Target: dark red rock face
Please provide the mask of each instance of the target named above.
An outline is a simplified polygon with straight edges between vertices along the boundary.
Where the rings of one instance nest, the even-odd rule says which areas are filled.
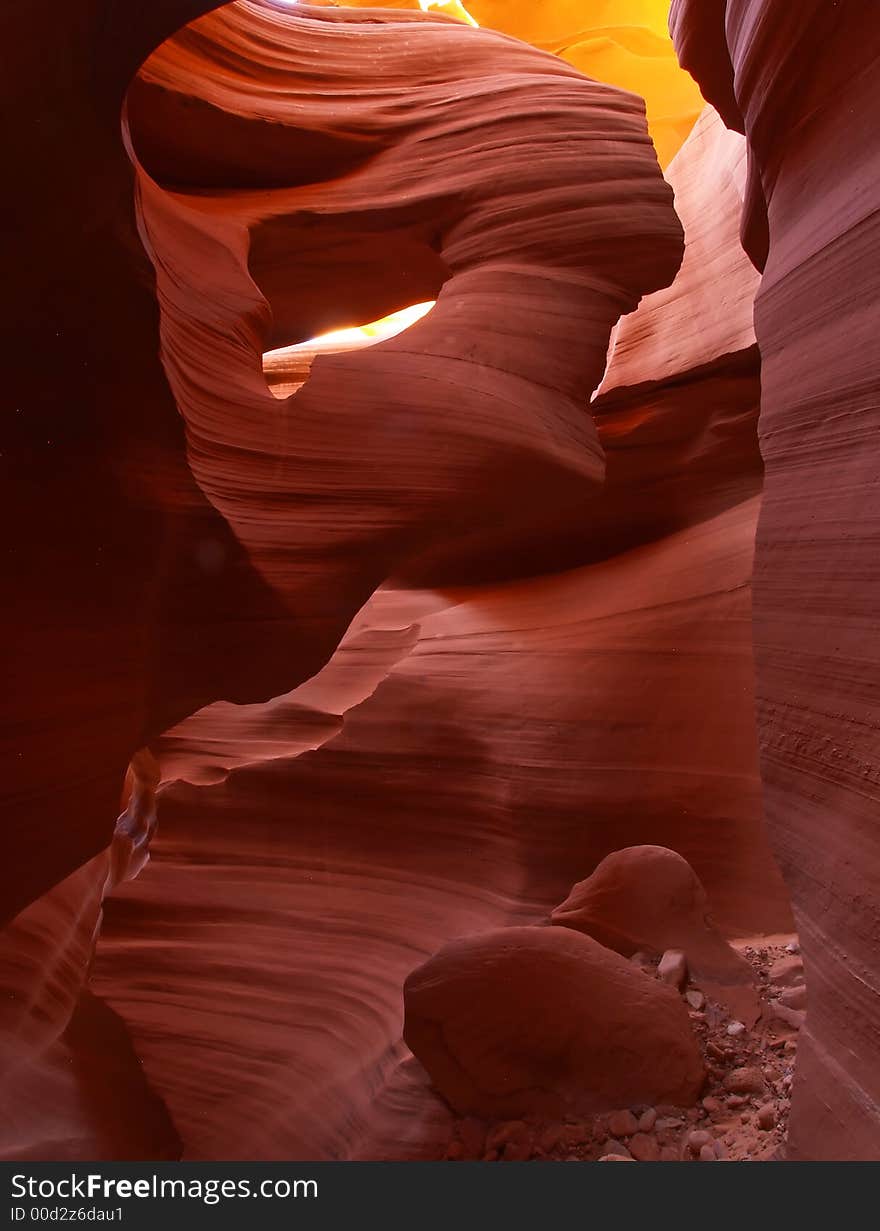
[[[876,1159],[880,1150],[880,994],[876,943],[880,924],[880,852],[878,751],[880,660],[873,632],[880,485],[875,446],[880,419],[880,353],[877,346],[878,134],[880,27],[874,7],[849,0],[831,6],[816,0],[793,6],[761,0],[731,0],[710,6],[699,0],[673,0],[671,24],[683,60],[713,100],[724,98],[724,119],[748,135],[753,185],[744,238],[764,273],[755,303],[755,327],[762,358],[760,434],[767,475],[756,544],[754,615],[759,737],[768,829],[792,893],[810,989],[810,1006],[799,1058],[789,1135],[792,1157]],[[704,26],[710,7],[717,11],[712,36]]]
[[[2,452],[10,598],[0,617],[13,675],[4,697],[0,1057],[4,1082],[3,1157],[404,1158],[443,1156],[454,1113],[553,1117],[697,1098],[704,1078],[705,995],[753,997],[753,976],[727,942],[791,932],[790,900],[765,836],[756,733],[751,579],[759,510],[755,644],[765,804],[804,940],[810,1005],[790,1135],[797,1156],[876,1156],[877,1125],[854,1108],[879,1095],[870,939],[876,931],[870,579],[876,375],[871,320],[873,188],[865,174],[874,31],[845,3],[833,29],[814,3],[798,30],[769,3],[675,3],[670,16],[682,56],[711,102],[662,176],[639,99],[519,41],[406,7],[372,12],[243,0],[223,7],[193,0],[108,5],[70,0],[48,24],[20,4],[4,15],[7,147],[18,170],[2,332],[11,412]],[[432,299],[435,306],[406,331],[367,347],[290,361],[295,393],[264,369],[263,353]],[[597,930],[594,896],[621,859],[644,873],[659,847],[684,908],[678,929],[634,903],[630,874],[611,876],[613,909]],[[636,948],[681,948],[705,986],[688,1001],[625,959]],[[519,1093],[534,1080],[545,1100],[490,1098],[506,1055],[526,1042]],[[489,955],[511,1000],[470,997],[471,963]],[[437,1048],[435,1011],[459,1023],[460,1055]],[[537,1034],[518,1019],[535,987],[549,1010]],[[807,993],[773,1011],[799,1026]],[[574,1002],[582,1047],[564,1047]],[[808,89],[794,79],[798,54],[811,66]],[[587,967],[595,995],[573,995]]]

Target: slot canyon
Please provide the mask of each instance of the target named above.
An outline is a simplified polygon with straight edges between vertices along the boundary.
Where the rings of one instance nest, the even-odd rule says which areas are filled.
[[[880,9],[870,0],[391,0],[383,7],[269,0],[72,0],[2,6],[7,294],[3,295],[5,576],[0,967],[0,1158],[10,1160],[880,1161],[880,308]]]

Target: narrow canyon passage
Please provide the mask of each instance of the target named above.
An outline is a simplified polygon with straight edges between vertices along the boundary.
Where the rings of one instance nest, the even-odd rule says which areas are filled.
[[[353,5],[173,0],[143,12],[78,0],[46,31],[21,9],[7,19],[21,58],[6,87],[31,118],[9,136],[30,177],[19,223],[38,259],[13,254],[10,338],[10,601],[3,616],[12,667],[3,751],[9,825],[0,956],[1,1157],[79,1159],[497,1159],[681,1161],[880,1158],[878,675],[870,594],[877,521],[876,183],[879,23],[850,0],[831,19],[817,0],[796,21],[770,0],[594,0]],[[40,87],[34,68],[48,54],[67,65]]]

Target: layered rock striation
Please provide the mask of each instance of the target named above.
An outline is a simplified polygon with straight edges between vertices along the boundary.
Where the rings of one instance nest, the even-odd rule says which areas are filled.
[[[831,6],[815,0],[794,7],[765,0],[674,0],[669,20],[680,57],[729,126],[747,135],[750,168],[742,240],[763,275],[755,302],[755,330],[762,357],[760,436],[767,476],[756,544],[754,620],[759,743],[769,832],[792,894],[810,989],[810,1006],[798,1062],[789,1138],[792,1158],[876,1158],[880,1136],[880,1053],[877,1042],[880,1001],[876,947],[880,915],[880,856],[878,746],[880,663],[872,633],[874,564],[880,504],[875,445],[880,405],[880,364],[876,343],[878,138],[874,121],[879,87],[880,27],[873,7],[849,0]]]
[[[868,437],[877,396],[870,319],[872,195],[863,173],[876,34],[856,5],[842,4],[835,25],[812,3],[802,24],[760,0],[673,4],[671,19],[680,54],[710,101],[694,124],[693,92],[669,90],[653,5],[631,6],[607,42],[560,4],[557,25],[527,33],[542,49],[405,4],[374,13],[243,0],[225,7],[173,1],[99,24],[97,4],[70,5],[39,38],[21,7],[5,19],[22,56],[7,84],[30,106],[10,137],[23,171],[22,248],[10,265],[14,472],[8,491],[16,606],[4,611],[14,671],[4,785],[10,796],[1,1023],[17,1109],[1,1147],[8,1156],[250,1158],[436,1157],[451,1116],[403,1042],[403,985],[410,971],[526,936],[524,968],[566,945],[626,968],[587,937],[590,891],[621,847],[668,848],[694,869],[690,930],[655,943],[704,944],[705,980],[737,984],[727,938],[790,930],[788,897],[765,838],[755,725],[751,579],[759,523],[755,617],[763,796],[803,937],[811,1000],[790,1126],[794,1157],[869,1157],[877,1150],[875,1010],[870,944],[876,903],[868,592],[873,484]],[[408,329],[368,347],[275,362],[265,354],[426,301],[435,305]],[[498,1059],[498,1022],[487,1005],[466,1023],[470,1092],[450,1099],[467,1110]],[[663,181],[640,98],[577,71],[618,78],[653,56],[647,115],[667,169]],[[674,1090],[603,1091],[602,1104],[697,1095],[697,1067]],[[678,997],[626,967],[629,983],[685,1012]],[[576,885],[565,927],[537,927]],[[34,65],[49,53],[65,66],[38,90]],[[558,1038],[530,1050],[559,1072]],[[796,85],[795,56],[813,67],[808,89]],[[435,1066],[411,1015],[408,1039]],[[703,886],[712,900],[713,927],[702,926]]]

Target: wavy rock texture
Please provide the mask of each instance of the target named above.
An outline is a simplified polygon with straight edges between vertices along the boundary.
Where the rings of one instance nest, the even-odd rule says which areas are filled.
[[[668,0],[544,0],[539,5],[526,0],[469,0],[466,5],[430,1],[420,5],[420,0],[395,0],[389,7],[417,10],[423,7],[497,30],[559,56],[588,76],[644,96],[649,129],[662,167],[666,167],[687,136],[704,104],[695,82],[680,70],[667,30]],[[366,0],[354,0],[354,7],[370,7]]]
[[[10,233],[16,234],[7,269],[9,293],[2,307],[8,408],[2,460],[4,521],[11,531],[3,562],[11,596],[0,616],[9,675],[3,703],[2,783],[6,857],[0,870],[0,910],[4,922],[101,852],[111,840],[126,764],[147,739],[220,694],[248,700],[274,692],[260,663],[283,654],[294,633],[289,615],[258,575],[228,527],[196,485],[186,461],[182,426],[157,355],[158,313],[151,273],[135,229],[132,169],[119,133],[120,110],[128,83],[144,57],[176,27],[212,6],[192,0],[135,7],[78,0],[43,22],[30,5],[3,6],[3,43],[17,50],[4,82],[3,144],[22,176],[21,188],[8,203]]]
[[[729,125],[748,134],[751,170],[743,238],[763,273],[755,308],[756,333],[762,356],[761,445],[766,467],[765,495],[758,530],[755,569],[755,640],[761,761],[769,829],[792,894],[810,990],[806,1029],[802,1032],[789,1135],[791,1157],[876,1159],[880,1137],[880,975],[876,956],[880,922],[880,854],[878,749],[880,662],[872,629],[880,494],[875,448],[880,417],[880,362],[876,342],[879,147],[876,120],[880,85],[880,27],[874,7],[847,0],[833,6],[813,0],[795,7],[761,0],[673,0],[670,22],[680,54]]]
[[[689,289],[643,306],[623,323],[606,381],[615,388],[592,404],[607,461],[607,485],[587,503],[592,525],[579,531],[567,558],[600,558],[557,576],[437,591],[380,590],[359,615],[330,664],[315,679],[266,706],[211,705],[155,745],[167,775],[210,787],[171,783],[162,792],[162,827],[151,869],[112,902],[93,984],[128,1022],[148,1075],[166,1101],[190,1157],[431,1157],[448,1135],[448,1116],[402,1048],[402,986],[405,976],[449,939],[505,924],[540,921],[610,850],[644,842],[674,846],[697,868],[728,935],[789,927],[786,897],[763,840],[752,710],[749,583],[760,468],[754,437],[757,379],[747,289],[755,278],[736,241],[740,199],[730,186],[744,147],[708,116],[669,172],[683,213],[699,222],[703,212],[686,204],[700,179],[693,162],[720,168],[715,228],[693,239],[718,254],[735,294],[711,346],[692,322],[695,371],[659,359],[669,313],[684,327]],[[626,328],[640,331],[662,378],[654,382],[619,339]],[[522,547],[520,570],[535,560]]]
[[[96,6],[70,7],[38,49],[21,8],[9,34],[26,48],[11,83],[30,99],[48,36],[64,69],[33,105],[47,139],[13,145],[32,172],[22,234],[53,253],[52,269],[14,264],[22,444],[16,491],[15,721],[7,775],[18,822],[9,839],[11,939],[7,986],[26,990],[9,1021],[10,1038],[27,1032],[20,1004],[33,1004],[47,1031],[19,1061],[18,1103],[37,1089],[32,1118],[8,1135],[7,1151],[258,1158],[435,1156],[450,1118],[401,1041],[404,977],[452,937],[541,919],[613,849],[646,843],[674,847],[695,867],[727,936],[789,927],[787,897],[764,840],[754,738],[749,584],[761,472],[755,437],[759,365],[748,318],[755,277],[737,244],[745,146],[707,111],[668,168],[687,248],[636,97],[587,80],[563,59],[439,16],[235,4],[159,42],[210,5],[169,3],[106,30],[107,81],[77,76],[92,61]],[[88,993],[84,990],[125,764],[147,742],[162,763],[161,828],[150,864],[109,898]],[[278,398],[263,370],[263,352],[436,297],[436,306],[408,331],[365,350],[315,357],[298,392]],[[138,790],[119,827],[135,868],[153,821]],[[123,91],[145,58],[124,105],[144,259],[132,227],[131,176],[116,129]],[[140,1108],[138,1133],[125,1138],[119,1101]],[[70,1049],[83,1058],[78,1082],[58,1076]],[[698,274],[710,264],[724,313]],[[59,376],[34,381],[35,355]],[[34,969],[59,972],[30,993]]]
[[[30,118],[9,137],[29,190],[16,199],[22,242],[9,274],[19,292],[9,329],[16,416],[7,520],[23,532],[9,559],[17,610],[7,612],[14,703],[4,781],[17,824],[9,836],[4,908],[10,916],[40,896],[47,946],[67,951],[78,915],[90,919],[102,892],[103,872],[78,874],[66,924],[54,888],[108,845],[125,765],[138,746],[216,696],[246,702],[277,694],[321,667],[362,601],[389,570],[436,538],[452,544],[480,520],[509,514],[515,487],[556,505],[603,469],[594,431],[577,407],[600,377],[609,330],[620,312],[671,277],[680,258],[681,232],[655,161],[638,99],[591,84],[562,62],[503,39],[420,14],[365,23],[327,12],[295,16],[244,3],[216,19],[216,42],[200,27],[159,54],[127,98],[125,135],[170,192],[141,170],[136,188],[142,234],[157,267],[164,364],[188,424],[189,453],[156,356],[156,310],[152,281],[133,232],[130,170],[116,127],[123,92],[138,64],[164,36],[210,5],[168,3],[98,22],[98,5],[74,5],[46,32],[20,7],[6,17],[8,42],[21,50],[7,85]],[[399,342],[363,367],[329,360],[316,365],[297,421],[271,397],[260,370],[263,345],[315,333],[340,311],[368,318],[367,303],[397,307],[444,284],[444,299],[415,355]],[[358,30],[381,61],[380,88],[350,98],[360,61]],[[327,86],[304,100],[292,86],[292,30],[301,69],[320,64]],[[528,331],[547,313],[549,342],[537,354],[515,341],[526,330],[525,293],[535,297]],[[542,147],[546,115],[580,134],[568,148]],[[495,146],[534,150],[523,171],[494,157]],[[552,226],[532,225],[549,185],[556,196]],[[52,1019],[57,1040],[75,1012],[73,995]],[[351,278],[349,260],[367,238],[371,260]],[[581,164],[594,157],[606,170],[586,189]],[[33,381],[36,355],[64,380]],[[329,198],[307,184],[347,173]],[[22,256],[42,246],[53,260],[36,270]],[[492,323],[512,300],[508,324],[517,348]],[[352,296],[340,307],[337,275],[343,268]],[[413,83],[421,86],[424,117],[415,123]],[[72,988],[82,978],[88,945],[71,970]],[[65,67],[38,89],[53,56]],[[334,112],[343,103],[350,114],[341,134]],[[379,402],[381,426],[366,413]]]
[[[493,34],[417,13],[400,13],[378,25],[326,8],[283,15],[245,3],[199,22],[152,56],[128,97],[133,147],[144,165],[139,188],[144,230],[157,267],[166,369],[188,429],[190,463],[202,489],[227,519],[263,577],[296,613],[304,676],[330,654],[356,611],[388,574],[404,575],[427,556],[445,555],[459,569],[502,544],[512,555],[533,505],[560,514],[602,476],[601,450],[582,405],[601,378],[611,327],[645,293],[671,280],[681,257],[681,232],[649,141],[639,100],[589,82],[563,62]],[[274,399],[257,364],[263,350],[437,296],[434,310],[403,334],[361,352],[317,357],[304,386],[290,399]],[[369,38],[374,85],[353,98],[349,84],[362,72],[363,38]],[[186,169],[195,191],[159,189],[146,173],[174,185]],[[203,149],[221,150],[228,165],[204,164]],[[565,143],[544,142],[548,124],[568,134]],[[283,167],[292,165],[291,187],[276,186]]]
[[[149,870],[110,902],[94,983],[129,1025],[149,1078],[160,1091],[192,1156],[410,1156],[429,1149],[441,1113],[401,1068],[402,979],[449,938],[509,923],[539,921],[609,850],[646,841],[676,847],[697,868],[727,934],[785,927],[788,907],[763,841],[751,717],[748,584],[756,508],[753,500],[695,528],[599,564],[558,576],[438,596],[380,591],[323,678],[354,668],[368,635],[419,637],[367,700],[347,711],[342,731],[312,752],[238,768],[217,786],[170,785],[162,792],[162,825]],[[197,717],[200,747],[212,720],[221,739],[228,714],[213,707]],[[178,750],[188,737],[185,722],[174,737]],[[299,689],[285,703],[295,712]],[[718,703],[706,713],[707,690]]]
[[[81,0],[44,15],[25,5],[4,5],[0,21],[4,45],[15,50],[3,79],[3,145],[22,180],[6,203],[10,235],[2,316],[6,405],[3,462],[4,575],[10,588],[0,614],[7,678],[3,698],[2,785],[5,853],[0,872],[3,1082],[2,1153],[14,1157],[172,1156],[181,1147],[164,1108],[145,1082],[122,1022],[83,990],[105,890],[144,856],[131,812],[114,832],[127,764],[148,737],[217,695],[207,676],[231,685],[257,639],[271,646],[284,615],[226,526],[199,490],[187,466],[179,417],[158,360],[158,312],[148,266],[135,229],[132,169],[121,139],[118,118],[127,86],[144,57],[178,26],[211,6],[198,0],[125,7]],[[224,557],[223,581],[199,562],[205,542]],[[259,693],[260,666],[254,660],[247,673]],[[249,628],[231,619],[234,610],[250,612]]]
[[[3,931],[0,954],[0,1078],[0,1157],[55,1159],[141,1157],[177,1158],[181,1144],[164,1106],[146,1081],[124,1024],[109,1007],[89,992],[86,984],[101,923],[103,898],[120,882],[134,876],[145,866],[150,835],[155,827],[155,762],[144,752],[135,758],[126,787],[127,804],[119,819],[109,848],[22,911]]]

